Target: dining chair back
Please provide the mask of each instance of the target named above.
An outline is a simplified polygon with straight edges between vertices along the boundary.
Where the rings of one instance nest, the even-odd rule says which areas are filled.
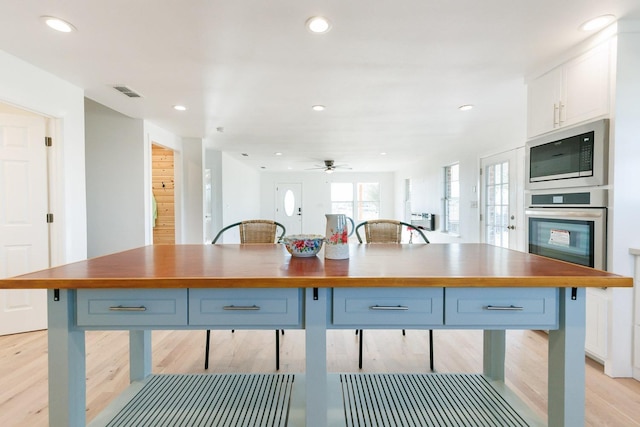
[[[386,219],[379,219],[361,222],[355,229],[356,235],[359,243],[363,243],[359,230],[363,227],[367,244],[379,244],[383,243],[392,244],[398,244],[402,243],[402,235],[403,227],[407,227],[410,233],[409,243],[413,243],[413,234],[414,232],[423,239],[424,243],[430,243],[427,237],[420,229],[402,221]],[[359,336],[359,368],[362,369],[363,349],[363,330],[361,329],[355,331]],[[431,371],[434,371],[433,351],[433,330],[429,330],[429,345],[430,367]],[[402,332],[404,336],[406,332],[403,328]]]
[[[268,220],[256,219],[258,220],[246,220],[229,225],[220,230],[212,241],[214,245],[226,231],[236,227],[238,227],[240,236],[240,243],[244,244],[255,243],[280,243],[286,232],[286,228],[279,222]]]
[[[215,245],[222,235],[227,231],[236,227],[239,227],[240,240],[241,244],[276,243],[280,243],[286,232],[286,227],[277,221],[257,219],[259,220],[247,220],[228,225],[220,230],[212,241]],[[210,330],[206,330],[205,357],[205,363],[204,368],[208,370],[210,347]],[[276,370],[279,370],[279,331],[280,330],[276,330]],[[280,331],[284,335],[284,329]]]
[[[429,243],[428,239],[422,231],[418,228],[402,221],[386,219],[379,219],[361,222],[355,229],[357,238],[360,243],[364,243],[358,229],[364,227],[364,232],[367,243],[396,243],[398,244],[402,242],[402,235],[403,227],[407,227],[410,233],[409,243],[413,243],[413,234],[414,232],[422,238],[425,243]]]

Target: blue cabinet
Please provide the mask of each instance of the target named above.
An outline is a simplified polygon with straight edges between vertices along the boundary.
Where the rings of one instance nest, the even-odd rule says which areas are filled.
[[[78,326],[143,327],[186,326],[188,322],[187,313],[187,289],[156,289],[152,290],[138,289],[108,289],[100,290],[77,290],[76,317]]]
[[[514,329],[521,328],[544,329],[558,329],[558,288],[446,288],[445,293],[445,325],[450,326],[489,329]]]
[[[417,327],[443,325],[443,288],[333,288],[332,324],[336,326],[383,327]]]
[[[264,289],[256,288],[252,289],[223,288],[219,289],[189,289],[189,325],[198,326],[226,326],[238,329],[243,328],[250,328],[255,329],[279,327],[288,328],[297,326],[301,324],[301,290],[285,288],[281,289]]]

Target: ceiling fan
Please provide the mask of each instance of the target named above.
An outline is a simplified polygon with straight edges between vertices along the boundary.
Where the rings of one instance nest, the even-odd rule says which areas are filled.
[[[340,165],[336,165],[334,164],[334,160],[324,160],[324,166],[315,166],[317,167],[306,169],[309,170],[319,170],[319,169],[323,170],[328,174],[333,173],[334,170],[339,169],[352,169],[352,168],[345,164]]]

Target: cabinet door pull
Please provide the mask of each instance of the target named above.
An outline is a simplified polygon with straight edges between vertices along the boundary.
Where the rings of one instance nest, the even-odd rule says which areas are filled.
[[[498,306],[488,305],[484,307],[485,310],[496,311],[522,311],[524,308],[521,306],[516,306],[512,305],[506,306]]]
[[[560,122],[560,107],[558,104],[554,103],[553,108],[554,108],[553,113],[553,123],[554,127],[559,126]]]
[[[148,309],[144,306],[124,306],[120,305],[118,306],[110,306],[109,309],[111,311],[129,311],[127,312],[133,311],[138,312],[142,311],[146,311]]]
[[[559,124],[561,124],[565,122],[566,120],[566,110],[565,112],[566,106],[561,102],[559,103],[558,120]],[[565,118],[563,120],[563,116],[564,114]]]
[[[383,310],[400,311],[404,311],[410,309],[406,306],[402,306],[400,305],[394,306],[385,306],[375,305],[368,308],[371,310]]]
[[[255,305],[249,306],[241,306],[230,305],[226,306],[223,306],[223,310],[238,311],[251,311],[260,310],[260,307]]]

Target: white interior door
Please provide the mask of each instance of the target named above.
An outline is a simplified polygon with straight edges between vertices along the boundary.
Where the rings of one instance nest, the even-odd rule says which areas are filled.
[[[302,220],[303,216],[301,203],[302,183],[278,183],[276,187],[276,205],[275,220],[281,223],[285,226],[287,235],[302,233]]]
[[[48,205],[48,194],[47,155],[44,141],[45,133],[45,119],[37,116],[28,116],[0,114],[0,277],[9,277],[49,268],[49,247],[48,228],[46,217]],[[26,290],[0,290],[0,335],[47,328],[46,290]]]
[[[517,250],[524,250],[524,233],[523,204],[524,180],[522,163],[524,150],[513,150],[481,159],[482,177],[482,238],[485,243]]]

